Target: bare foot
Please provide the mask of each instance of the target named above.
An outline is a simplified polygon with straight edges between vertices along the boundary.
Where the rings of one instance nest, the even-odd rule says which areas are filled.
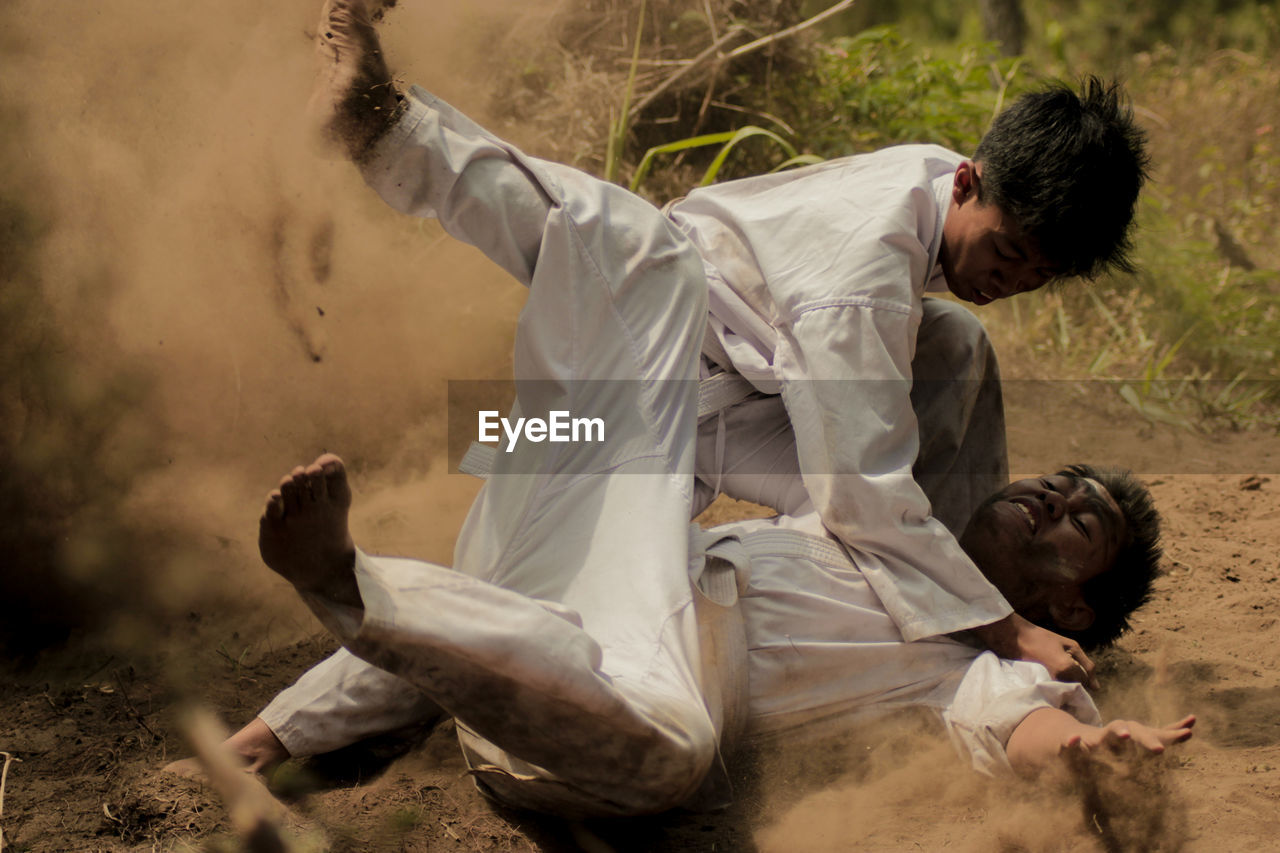
[[[222,745],[241,761],[243,770],[248,773],[268,774],[292,756],[274,733],[260,717],[255,717],[252,721],[224,741]],[[203,762],[195,756],[171,762],[163,767],[161,772],[177,775],[203,782],[209,779]]]
[[[317,594],[337,603],[362,606],[353,570],[356,549],[347,527],[352,495],[341,458],[326,453],[309,466],[295,468],[269,496],[260,522],[259,545],[261,556],[268,566],[291,582],[301,591]]]
[[[308,111],[326,148],[336,147],[352,160],[359,161],[390,124],[400,102],[393,85],[373,23],[395,0],[327,0],[321,14],[316,39],[316,43],[321,65],[308,106]]]
[[[237,738],[259,726],[275,740],[263,722],[258,720],[228,738],[225,730],[208,711],[197,710],[189,713],[183,726],[185,734],[197,756],[191,763],[198,765],[202,772],[201,783],[210,785],[223,801],[231,827],[240,840],[240,849],[248,851],[331,850],[322,832],[292,812],[271,794],[262,780],[254,774],[246,772],[234,745]],[[261,741],[261,731],[252,736]],[[165,770],[181,770],[171,765]],[[297,838],[300,832],[309,838]]]

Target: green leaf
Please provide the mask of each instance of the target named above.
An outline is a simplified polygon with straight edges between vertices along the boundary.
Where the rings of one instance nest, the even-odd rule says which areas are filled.
[[[789,157],[796,157],[797,153],[794,147],[775,132],[756,126],[747,126],[736,131],[720,150],[703,176],[700,185],[705,186],[712,184],[728,156],[737,145],[747,139],[758,136],[762,136],[772,140],[782,147]]]
[[[615,183],[620,163],[621,153],[630,129],[630,107],[639,60],[641,43],[647,0],[641,0],[632,56],[625,88],[621,110],[616,122],[611,121],[611,127],[607,143],[604,173],[605,180]]]
[[[729,131],[710,134],[705,134],[655,146],[647,150],[641,161],[631,182],[630,189],[635,192],[646,177],[654,159],[657,155],[675,153],[694,148],[726,143],[734,137],[735,131]]]

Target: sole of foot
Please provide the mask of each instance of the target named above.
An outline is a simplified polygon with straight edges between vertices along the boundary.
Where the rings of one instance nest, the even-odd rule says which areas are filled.
[[[328,0],[322,10],[316,36],[320,67],[308,105],[308,112],[322,153],[335,154],[359,161],[391,122],[400,102],[384,59],[374,23],[392,3],[366,3],[359,0]]]
[[[316,594],[338,603],[359,606],[360,599],[353,571],[355,547],[347,526],[352,497],[343,461],[333,454],[324,454],[307,467],[299,466],[281,480],[278,488],[269,495],[260,521],[259,538],[260,553],[267,566],[295,585],[301,591]]]

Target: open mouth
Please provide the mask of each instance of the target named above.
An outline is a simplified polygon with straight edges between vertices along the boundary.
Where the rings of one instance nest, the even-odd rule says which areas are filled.
[[[1030,532],[1034,535],[1040,524],[1040,515],[1037,508],[1028,499],[1022,498],[1016,498],[1008,502],[1018,511],[1028,526]]]
[[[983,291],[976,288],[971,289],[970,301],[979,306],[985,305],[995,301],[994,297]]]

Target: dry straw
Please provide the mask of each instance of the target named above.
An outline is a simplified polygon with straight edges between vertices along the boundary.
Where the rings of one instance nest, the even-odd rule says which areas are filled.
[[[9,768],[11,763],[22,761],[10,753],[6,752],[0,752],[4,759],[3,767],[0,771],[0,818],[3,818],[4,804],[4,798]],[[5,848],[3,829],[4,827],[0,826],[0,852]]]

